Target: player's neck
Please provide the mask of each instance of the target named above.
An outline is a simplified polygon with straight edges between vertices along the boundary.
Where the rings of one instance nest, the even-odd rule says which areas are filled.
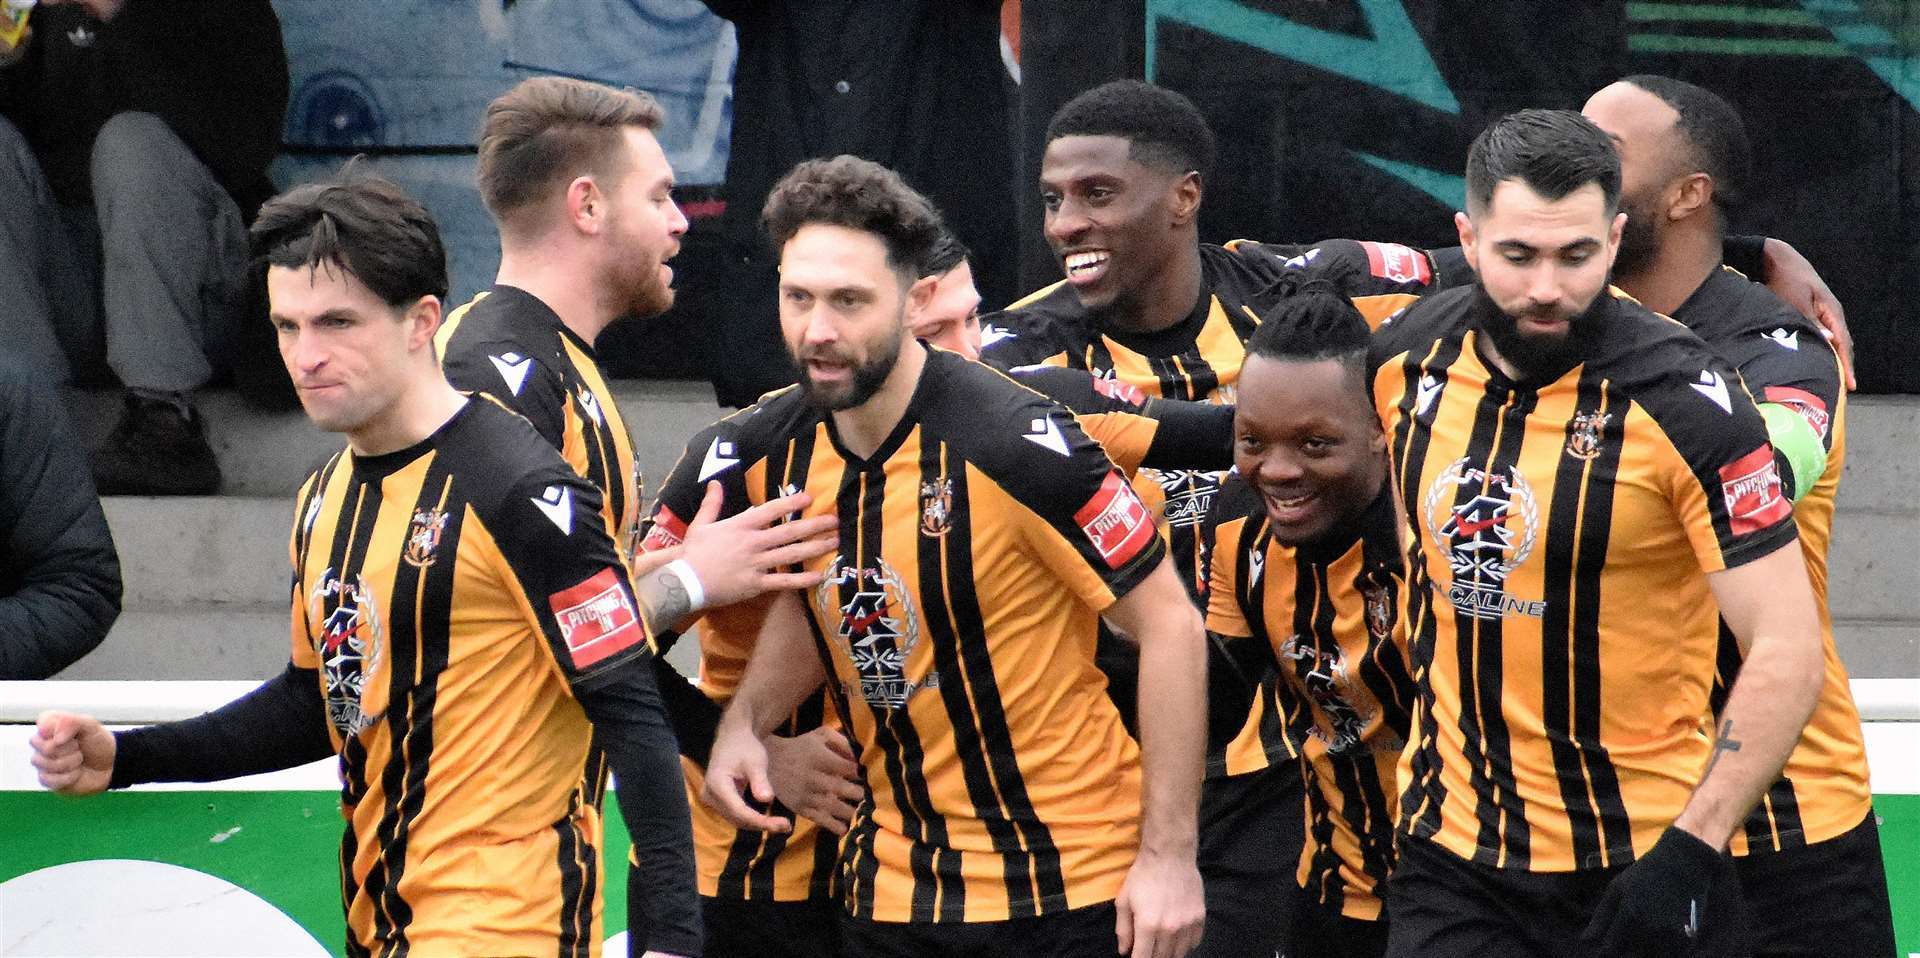
[[[1183,245],[1181,253],[1170,259],[1155,281],[1149,283],[1135,296],[1117,300],[1103,318],[1106,324],[1116,331],[1136,333],[1151,333],[1166,330],[1185,320],[1192,312],[1201,294],[1203,276],[1198,241]]]
[[[1723,260],[1722,240],[1718,230],[1674,231],[1664,236],[1658,251],[1641,266],[1629,272],[1617,272],[1612,281],[1620,288],[1649,309],[1670,316],[1719,268]]]
[[[436,363],[430,374],[423,370],[382,414],[360,427],[347,433],[348,443],[355,455],[364,457],[381,455],[405,449],[430,437],[456,415],[469,401],[466,395],[454,389],[439,371]]]
[[[581,269],[586,257],[551,252],[541,246],[523,249],[503,248],[501,264],[494,282],[520,289],[538,298],[557,315],[563,324],[589,345],[593,345],[602,331],[618,318],[617,311],[602,301],[597,283]]]
[[[927,350],[918,341],[909,339],[902,347],[894,368],[880,389],[861,406],[832,412],[835,431],[841,444],[847,452],[862,459],[870,458],[893,431],[903,417],[918,385],[927,360]]]

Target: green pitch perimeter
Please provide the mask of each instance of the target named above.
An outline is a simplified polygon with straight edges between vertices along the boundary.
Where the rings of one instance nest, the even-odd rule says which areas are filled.
[[[243,887],[285,912],[336,954],[344,949],[336,865],[342,827],[335,792],[153,792],[113,793],[78,801],[40,792],[0,791],[0,821],[15,823],[0,846],[0,881],[58,864],[104,858],[144,859],[195,869]],[[1876,797],[1900,955],[1920,952],[1920,794]],[[626,831],[611,801],[603,873],[613,888],[624,888]],[[609,935],[625,928],[625,897],[605,895],[605,929]],[[217,843],[210,838],[239,828]]]

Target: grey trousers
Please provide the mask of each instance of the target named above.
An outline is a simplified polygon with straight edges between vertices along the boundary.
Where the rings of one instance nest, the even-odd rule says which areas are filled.
[[[0,338],[6,352],[44,374],[48,382],[68,383],[105,365],[130,389],[184,393],[205,384],[226,355],[244,308],[248,266],[247,238],[239,209],[205,166],[165,124],[152,114],[129,112],[113,116],[98,133],[91,154],[92,207],[65,207],[55,200],[38,163],[18,129],[0,117],[0,304]]]

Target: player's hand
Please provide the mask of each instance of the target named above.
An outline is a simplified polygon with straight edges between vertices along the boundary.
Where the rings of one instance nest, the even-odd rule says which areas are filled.
[[[844,835],[865,792],[859,776],[857,762],[844,734],[839,729],[824,726],[797,737],[770,736],[762,741],[770,757],[770,779],[777,797],[782,804],[836,835]]]
[[[114,737],[99,721],[89,716],[52,711],[39,715],[35,732],[30,738],[31,760],[42,786],[58,793],[72,795],[92,795],[106,790],[111,780],[117,747]]]
[[[1769,290],[1797,311],[1816,323],[1824,337],[1832,344],[1840,359],[1846,389],[1858,389],[1854,371],[1853,342],[1842,305],[1809,261],[1792,246],[1778,239],[1768,238],[1763,242],[1763,258]]]
[[[1198,945],[1203,931],[1205,912],[1202,882],[1194,858],[1156,854],[1142,849],[1129,872],[1116,899],[1116,931],[1120,952],[1135,958],[1181,958]]]
[[[1733,954],[1747,923],[1732,858],[1682,829],[1669,827],[1650,851],[1612,879],[1582,936],[1582,949],[1591,956],[1658,958],[1696,954]]]
[[[768,806],[775,798],[768,770],[768,754],[764,744],[746,725],[723,719],[710,754],[701,799],[738,828],[783,833],[791,830],[791,820],[765,814],[750,806],[744,796],[750,794],[755,802]]]
[[[830,514],[783,522],[789,515],[805,509],[813,501],[805,491],[776,499],[716,522],[723,500],[720,484],[709,483],[701,508],[689,525],[680,557],[692,566],[705,593],[707,607],[727,605],[773,591],[809,588],[821,581],[824,572],[785,572],[784,568],[826,555],[837,549],[837,519]]]

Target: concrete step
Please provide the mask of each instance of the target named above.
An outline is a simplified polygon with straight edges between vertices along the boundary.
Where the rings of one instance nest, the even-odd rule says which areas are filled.
[[[229,390],[209,390],[196,399],[207,425],[208,440],[221,464],[225,495],[291,497],[308,474],[345,445],[342,437],[317,430],[301,412],[271,413],[252,408]],[[661,481],[677,459],[687,438],[726,413],[715,401],[707,383],[621,380],[612,384],[615,397],[633,437],[637,465],[652,484]],[[74,421],[90,448],[98,445],[118,420],[122,401],[118,392],[97,390],[74,393]]]
[[[1850,398],[1847,408],[1847,459],[1837,506],[1841,510],[1866,510],[1920,515],[1920,396],[1863,396]]]
[[[284,605],[227,606],[211,605],[125,609],[99,648],[57,676],[62,679],[266,679],[284,668],[291,652],[290,623],[288,608]]]
[[[236,496],[163,498],[107,497],[102,501],[121,561],[124,609],[275,604],[284,603],[289,581],[288,541],[293,508],[291,496],[270,498]]]

